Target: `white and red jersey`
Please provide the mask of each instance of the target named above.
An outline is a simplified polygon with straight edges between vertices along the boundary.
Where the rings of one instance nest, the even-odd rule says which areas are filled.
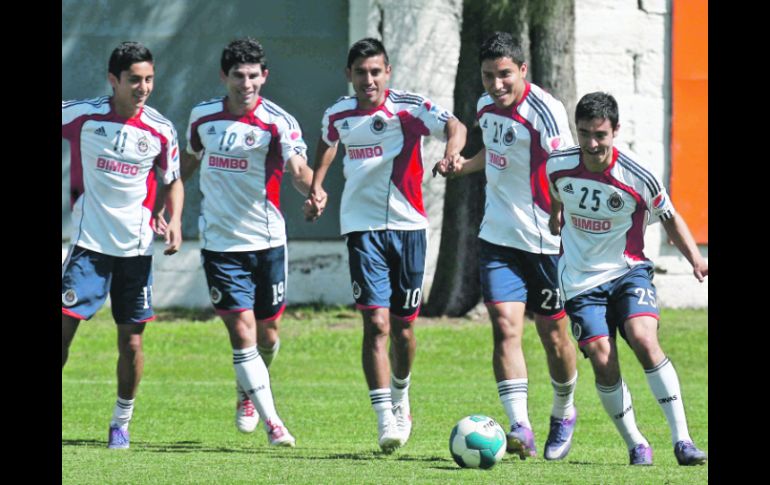
[[[324,113],[322,124],[322,140],[332,147],[341,141],[346,148],[343,172],[346,180],[341,201],[340,217],[341,235],[356,231],[391,230],[416,230],[428,227],[427,215],[424,208],[421,185],[424,171],[422,157],[422,137],[430,135],[446,140],[444,129],[448,120],[454,117],[452,113],[432,103],[429,99],[416,94],[387,89],[384,104],[369,110],[359,109],[356,97],[342,97]]]
[[[547,163],[547,173],[555,195],[563,204],[561,237],[563,253],[559,263],[559,281],[566,298],[570,299],[585,291],[622,276],[635,266],[649,261],[644,254],[644,233],[648,224],[671,218],[675,212],[664,186],[648,168],[637,161],[635,155],[618,151],[613,147],[612,162],[606,170],[600,173],[589,172],[582,161],[579,146],[553,153]]]
[[[126,257],[152,254],[153,233],[150,222],[156,195],[158,175],[166,185],[180,177],[177,137],[173,124],[154,109],[146,105],[134,118],[126,119],[116,114],[109,96],[97,98],[62,102],[62,137],[69,141],[71,152],[70,177],[71,184],[72,226],[71,244],[111,256]]]
[[[225,106],[226,98],[220,97],[198,104],[192,109],[187,130],[187,151],[201,160],[200,177],[200,188],[203,195],[201,215],[199,221],[203,249],[222,252],[253,251],[282,246],[286,241],[285,221],[280,209],[280,186],[286,162],[291,156],[298,155],[306,159],[307,146],[303,139],[300,127],[295,118],[269,100],[260,97],[252,111],[242,116],[230,114]]]
[[[526,82],[523,99],[508,109],[497,109],[488,93],[481,96],[477,104],[477,119],[481,128],[486,152],[485,172],[487,181],[485,210],[478,237],[491,243],[539,254],[559,254],[559,237],[551,235],[548,226],[551,202],[545,170],[546,161],[551,152],[574,144],[563,104],[538,86]]]

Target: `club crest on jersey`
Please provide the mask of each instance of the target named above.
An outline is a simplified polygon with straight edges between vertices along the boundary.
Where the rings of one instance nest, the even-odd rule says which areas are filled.
[[[245,135],[244,141],[245,145],[249,147],[253,146],[256,142],[256,135],[253,131],[246,134]]]
[[[371,131],[375,134],[382,134],[385,130],[386,126],[384,121],[379,117],[375,116],[372,120],[370,127]]]
[[[149,148],[149,144],[147,138],[143,136],[143,137],[138,140],[137,143],[137,148],[138,152],[142,154],[146,154]]]
[[[361,296],[362,292],[362,290],[358,283],[355,281],[353,281],[352,284],[353,295],[355,299],[357,299]]]
[[[487,152],[487,163],[497,169],[502,170],[506,168],[508,164],[506,157],[493,151],[489,150]]]
[[[217,304],[221,301],[222,297],[222,293],[217,288],[212,286],[210,292],[210,298],[212,302],[212,303]]]
[[[516,136],[515,131],[511,125],[506,131],[504,135],[503,136],[503,143],[507,146],[509,146],[516,142]]]
[[[611,211],[616,212],[620,210],[624,206],[624,202],[620,194],[614,191],[607,201],[607,206]]]
[[[77,295],[74,289],[67,289],[62,295],[62,304],[66,306],[72,306],[77,303],[78,299]]]

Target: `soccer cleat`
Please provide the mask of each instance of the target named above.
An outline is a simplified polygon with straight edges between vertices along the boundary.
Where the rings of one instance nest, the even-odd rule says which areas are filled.
[[[242,401],[238,399],[236,407],[235,419],[235,423],[238,430],[243,433],[250,433],[255,430],[259,422],[259,416],[252,401],[248,398]]]
[[[274,423],[267,420],[266,425],[268,439],[270,446],[289,447],[295,447],[296,442],[295,438],[291,435],[286,427],[281,423]]]
[[[630,465],[653,465],[653,454],[652,449],[649,445],[640,444],[629,450],[629,459]]]
[[[110,427],[109,430],[108,444],[108,448],[113,449],[129,449],[130,439],[128,429],[122,429],[119,427]]]
[[[393,406],[393,413],[396,419],[396,425],[401,437],[401,446],[405,445],[410,436],[412,427],[412,419],[408,400],[406,399]]]
[[[575,408],[574,415],[570,418],[561,419],[551,416],[550,421],[550,429],[548,437],[545,444],[544,457],[547,460],[560,460],[567,456],[570,450],[577,416],[577,412]]]
[[[391,420],[386,422],[379,430],[379,435],[378,442],[380,447],[384,453],[392,453],[396,449],[403,445],[402,435],[395,420]]]
[[[679,465],[686,466],[699,465],[704,464],[707,460],[707,455],[696,447],[691,441],[683,440],[677,442],[674,447],[674,453]]]
[[[532,430],[518,423],[515,424],[511,425],[511,429],[507,436],[507,452],[514,454],[518,454],[520,459],[523,460],[527,458],[536,456],[536,447]]]

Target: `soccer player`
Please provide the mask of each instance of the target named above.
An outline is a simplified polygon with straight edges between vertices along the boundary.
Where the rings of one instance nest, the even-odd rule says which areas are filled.
[[[617,331],[628,342],[645,372],[648,384],[666,417],[670,428],[675,457],[680,465],[704,464],[708,456],[694,445],[689,435],[677,371],[658,343],[659,312],[653,282],[653,263],[643,254],[645,229],[648,223],[661,222],[668,236],[693,267],[693,274],[701,283],[708,274],[708,264],[701,256],[684,219],[676,213],[664,187],[656,176],[630,152],[622,152],[612,146],[620,127],[617,101],[608,93],[596,92],[585,95],[576,106],[576,124],[579,145],[552,154],[547,163],[547,173],[555,200],[549,224],[554,235],[561,232],[563,252],[559,262],[559,279],[566,301],[565,307],[573,323],[573,332],[582,352],[590,361],[595,374],[596,386],[601,402],[629,448],[630,465],[652,465],[652,448],[637,428],[629,390],[620,373],[616,341]]]
[[[270,445],[294,447],[295,441],[276,411],[267,368],[279,350],[278,324],[285,308],[287,261],[285,220],[280,210],[280,186],[284,170],[291,172],[293,186],[304,195],[308,194],[313,173],[306,162],[306,145],[296,119],[274,103],[259,95],[268,77],[267,60],[262,46],[257,40],[247,37],[230,42],[222,52],[220,77],[228,94],[198,104],[192,109],[187,130],[187,147],[182,159],[182,176],[185,180],[200,167],[200,188],[203,195],[199,224],[202,240],[201,257],[213,306],[224,322],[229,334],[236,377],[236,426],[242,432],[253,432],[262,417]]]
[[[70,249],[62,268],[62,369],[66,363],[70,346],[81,320],[89,320],[104,303],[109,292],[118,334],[117,400],[109,427],[109,448],[128,448],[130,443],[128,426],[133,414],[136,392],[143,373],[144,359],[142,337],[146,322],[155,319],[152,307],[152,246],[154,231],[165,234],[166,255],[176,254],[181,244],[181,216],[184,194],[180,178],[177,136],[172,123],[155,110],[145,104],[154,87],[154,61],[151,52],[139,42],[123,42],[113,50],[108,63],[108,80],[113,90],[113,96],[62,102],[62,137],[69,141],[71,149],[70,169],[73,228]],[[160,231],[153,213],[158,178],[167,186],[165,204],[171,217]]]
[[[367,37],[355,43],[348,52],[346,75],[356,94],[340,98],[324,112],[321,135],[316,155],[316,169],[309,198],[305,205],[305,215],[311,219],[317,218],[325,207],[326,195],[322,183],[337,152],[339,141],[345,146],[344,167],[345,182],[340,209],[341,234],[347,237],[353,296],[363,319],[362,363],[372,405],[377,416],[379,445],[386,453],[404,445],[410,436],[412,423],[408,393],[416,344],[413,327],[420,308],[425,259],[427,219],[421,189],[423,170],[421,149],[422,137],[432,135],[447,140],[444,156],[448,163],[457,160],[465,142],[466,128],[452,114],[421,95],[387,88],[392,69],[385,48],[379,40]],[[390,357],[387,348],[388,336],[391,340]]]
[[[525,309],[535,313],[535,324],[546,354],[554,395],[550,418],[550,430],[545,444],[544,457],[549,460],[563,459],[570,450],[577,414],[574,404],[574,393],[577,381],[576,352],[567,332],[568,322],[562,303],[557,277],[559,238],[550,234],[548,226],[551,204],[545,172],[545,163],[550,152],[573,144],[566,112],[562,103],[536,85],[526,81],[528,67],[521,49],[509,33],[495,32],[482,43],[479,56],[482,80],[486,92],[477,102],[477,119],[482,130],[484,146],[472,159],[462,158],[453,165],[441,162],[433,169],[444,175],[462,175],[484,170],[487,182],[485,211],[480,230],[480,269],[483,297],[489,312],[494,338],[493,365],[500,400],[511,424],[507,438],[507,450],[523,459],[536,455],[536,446],[527,408],[528,377],[522,346]]]

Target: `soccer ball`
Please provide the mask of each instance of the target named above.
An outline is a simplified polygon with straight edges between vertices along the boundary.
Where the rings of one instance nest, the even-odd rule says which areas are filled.
[[[488,469],[495,465],[505,455],[506,445],[506,436],[501,426],[493,419],[484,415],[471,415],[463,418],[456,424],[452,430],[449,441],[450,451],[454,460],[462,468],[477,468]]]

